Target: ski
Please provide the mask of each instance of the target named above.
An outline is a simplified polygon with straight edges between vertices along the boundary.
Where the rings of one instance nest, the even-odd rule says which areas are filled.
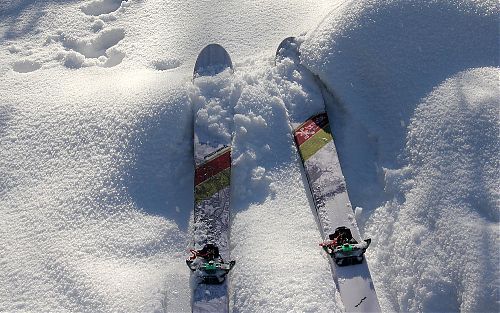
[[[304,168],[315,207],[322,237],[326,240],[319,245],[328,253],[334,279],[346,312],[380,312],[380,308],[368,266],[365,259],[364,254],[370,243],[370,239],[362,240],[355,220],[330,127],[328,116],[326,112],[325,99],[326,88],[313,74],[300,64],[299,44],[292,36],[282,41],[276,53],[276,66],[293,68],[282,69],[282,72],[296,71],[310,80],[317,82],[316,87],[322,95],[323,104],[301,107],[296,103],[285,102],[296,146]]]
[[[191,251],[192,255],[185,261],[192,272],[191,278],[192,290],[192,313],[211,312],[223,313],[229,311],[227,275],[236,262],[230,260],[229,244],[231,160],[232,126],[232,108],[228,94],[231,87],[232,65],[230,57],[224,48],[216,44],[207,45],[200,53],[195,64],[193,76],[194,91],[191,95],[194,113],[194,151],[195,167],[194,190],[194,247]]]

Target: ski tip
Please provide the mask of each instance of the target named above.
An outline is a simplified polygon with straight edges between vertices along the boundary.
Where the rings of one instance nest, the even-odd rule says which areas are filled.
[[[285,58],[289,58],[295,61],[299,61],[300,55],[299,49],[299,45],[295,37],[287,37],[282,41],[278,47],[276,52],[275,63],[280,60]]]
[[[199,76],[212,76],[217,74],[223,71],[228,68],[232,69],[232,63],[230,57],[228,53],[221,45],[217,44],[210,44],[203,48],[199,54],[195,64],[193,76],[195,78]]]

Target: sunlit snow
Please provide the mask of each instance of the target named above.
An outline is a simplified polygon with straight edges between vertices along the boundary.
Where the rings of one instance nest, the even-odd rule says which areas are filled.
[[[195,57],[205,45],[216,42],[227,48],[235,67],[230,91],[234,104],[231,254],[237,263],[229,278],[231,309],[235,312],[335,312],[343,309],[326,256],[318,246],[321,239],[307,185],[290,132],[284,101],[317,105],[318,94],[313,79],[273,65],[274,52],[284,37],[299,36],[303,64],[321,79],[334,97],[326,103],[336,144],[362,235],[374,239],[366,254],[383,311],[429,312],[434,311],[499,312],[499,136],[499,5],[497,1],[462,0],[240,1],[89,0],[5,0],[0,2],[0,287],[0,312],[190,312],[189,270],[184,264],[191,242],[193,195],[192,101],[208,89],[194,90],[191,81]]]

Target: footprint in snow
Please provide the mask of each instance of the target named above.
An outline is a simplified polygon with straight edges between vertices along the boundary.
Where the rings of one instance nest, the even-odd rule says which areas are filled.
[[[104,14],[108,14],[117,11],[122,5],[122,3],[128,1],[126,0],[96,0],[86,5],[81,7],[81,9],[85,14],[93,16],[98,16]]]
[[[23,61],[18,61],[13,63],[13,70],[16,72],[21,73],[25,73],[32,72],[41,68],[41,64],[39,62],[27,60],[21,60]]]
[[[100,32],[97,36],[92,39],[80,39],[72,37],[61,36],[60,40],[64,48],[71,50],[66,56],[64,65],[70,68],[80,68],[84,63],[86,58],[98,59],[99,66],[110,67],[120,64],[126,54],[113,47],[116,45],[125,37],[125,30],[121,28],[115,28],[113,29],[106,29]]]
[[[95,33],[99,32],[100,31],[104,28],[105,24],[101,19],[98,19],[94,21],[90,28]]]
[[[63,36],[61,40],[64,47],[78,52],[88,58],[97,58],[106,54],[106,50],[117,44],[125,37],[125,30],[121,28],[116,28],[114,29],[109,29],[101,31],[95,38],[89,40]]]
[[[153,61],[152,64],[155,69],[161,71],[173,69],[178,67],[181,65],[181,61],[177,59],[173,58],[171,59],[166,59]]]

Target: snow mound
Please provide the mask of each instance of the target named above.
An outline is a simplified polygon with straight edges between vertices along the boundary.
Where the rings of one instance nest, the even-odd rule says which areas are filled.
[[[318,28],[310,33],[301,48],[304,63],[323,80],[338,100],[337,112],[332,108],[333,122],[342,123],[335,133],[343,133],[337,142],[345,171],[352,196],[360,196],[364,193],[375,199],[383,190],[363,187],[367,181],[377,183],[380,172],[376,168],[385,167],[392,168],[399,167],[404,161],[400,154],[404,151],[407,127],[417,105],[434,87],[457,73],[470,68],[493,66],[498,66],[500,50],[498,40],[500,35],[498,24],[499,4],[495,1],[417,1],[397,0],[385,1],[366,0],[347,2],[329,15]],[[357,131],[343,132],[343,124]],[[365,168],[363,176],[351,173]],[[364,203],[353,203],[369,209]],[[354,157],[361,154],[369,156]],[[360,177],[359,181],[351,178]],[[345,155],[350,156],[348,161]]]
[[[189,153],[189,143],[184,134],[185,129],[173,127],[169,132],[177,141],[165,136],[157,137],[169,125],[186,124],[190,119],[190,111],[184,91],[184,84],[174,77],[160,78],[149,72],[136,72],[131,75],[123,74],[102,78],[94,73],[95,80],[89,80],[84,72],[78,75],[71,71],[63,77],[35,71],[28,80],[19,80],[15,87],[22,92],[14,92],[10,89],[0,91],[3,102],[0,106],[0,225],[0,260],[0,280],[5,287],[0,290],[0,310],[11,312],[44,311],[139,311],[150,312],[168,307],[189,307],[189,287],[183,259],[186,239],[175,222],[184,211],[166,210],[167,202],[154,203],[156,190],[175,200],[170,191],[192,204],[192,193],[184,191],[192,186],[192,179],[178,180],[173,187],[163,177],[179,168],[171,158],[183,158],[182,152]],[[192,208],[174,202],[187,212],[186,221]],[[160,148],[152,153],[151,146],[156,139]],[[157,215],[159,211],[171,215],[171,220]],[[180,167],[185,172],[192,172],[192,166]],[[152,185],[146,194],[137,191]],[[81,80],[86,81],[85,88],[81,88]],[[174,148],[183,150],[176,153]]]
[[[303,62],[323,80],[336,100],[327,104],[333,120],[333,132],[353,205],[365,208],[360,216],[362,231],[375,240],[367,254],[382,307],[388,311],[498,311],[498,249],[492,248],[498,246],[498,130],[498,73],[499,55],[498,3],[491,1],[366,1],[347,2],[325,19],[320,26],[307,36],[301,48]]]
[[[500,150],[498,109],[500,96],[498,81],[499,70],[495,68],[483,68],[462,72],[447,80],[426,97],[418,106],[409,126],[407,149],[410,158],[408,168],[391,172],[389,184],[398,182],[404,201],[389,202],[374,215],[369,231],[377,234],[379,244],[383,245],[375,254],[374,267],[380,283],[397,287],[393,293],[386,293],[395,307],[405,311],[421,311],[430,312],[447,311],[494,312],[499,310],[498,296],[499,258],[498,243],[499,155]]]

